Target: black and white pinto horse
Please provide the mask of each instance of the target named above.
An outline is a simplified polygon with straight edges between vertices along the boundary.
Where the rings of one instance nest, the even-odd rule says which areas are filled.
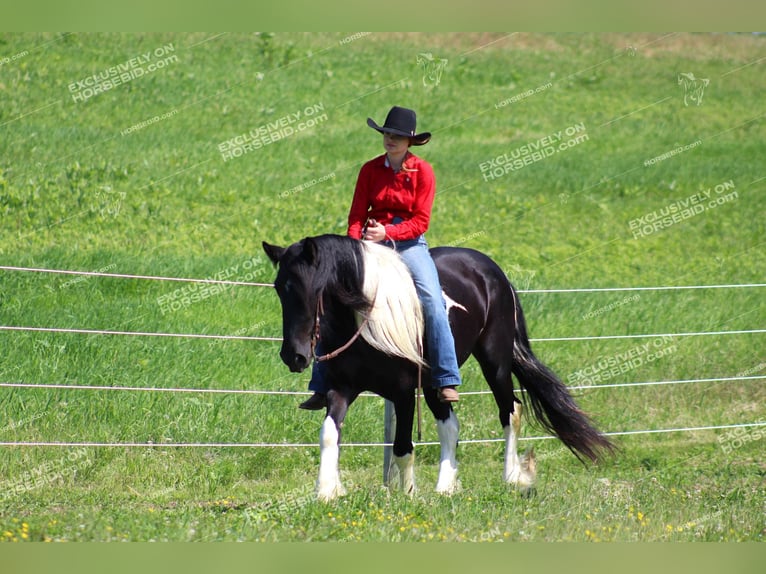
[[[441,449],[437,492],[453,493],[457,486],[457,461],[458,421],[451,405],[440,402],[430,383],[426,357],[421,356],[423,325],[421,306],[406,265],[392,248],[343,236],[327,235],[307,238],[286,248],[263,243],[264,250],[278,269],[275,286],[282,307],[283,337],[280,357],[292,372],[303,372],[313,360],[317,338],[321,338],[329,385],[327,414],[320,431],[320,466],[316,495],[326,501],[343,494],[338,465],[341,428],[349,406],[362,391],[370,391],[392,402],[397,416],[392,458],[398,467],[401,487],[407,494],[414,491],[414,453],[412,431],[419,371],[422,367],[423,395],[436,420]],[[572,399],[565,385],[531,351],[522,310],[516,292],[503,272],[491,258],[473,249],[438,247],[431,250],[445,295],[459,363],[463,364],[472,353],[478,361],[495,398],[506,443],[503,479],[525,491],[535,479],[535,459],[520,457],[517,450],[522,405],[513,393],[512,373],[517,378],[537,421],[559,438],[579,459],[598,460],[601,453],[612,450],[613,446],[593,425]]]

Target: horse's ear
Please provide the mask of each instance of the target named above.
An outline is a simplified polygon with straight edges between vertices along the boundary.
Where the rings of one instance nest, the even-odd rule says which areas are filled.
[[[317,261],[318,257],[318,247],[316,243],[313,238],[308,237],[303,240],[303,254],[306,260],[310,265],[314,265]]]
[[[274,245],[269,244],[263,240],[262,245],[265,252],[274,265],[278,265],[279,261],[287,249],[285,248]]]

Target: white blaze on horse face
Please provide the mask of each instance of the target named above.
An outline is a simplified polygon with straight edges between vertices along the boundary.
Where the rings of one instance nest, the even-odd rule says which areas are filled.
[[[339,434],[335,422],[331,417],[327,416],[320,430],[320,465],[319,476],[317,482],[317,495],[320,500],[329,501],[345,494],[345,490],[342,486],[340,480],[338,464],[339,456]]]
[[[406,494],[412,496],[415,491],[414,468],[414,452],[400,457],[394,456],[394,460],[399,471],[400,481],[400,489]]]
[[[443,494],[452,494],[458,489],[456,452],[459,432],[459,423],[454,411],[450,411],[450,415],[448,419],[444,421],[437,421],[437,430],[441,446],[440,457],[439,474],[436,487],[436,492]]]

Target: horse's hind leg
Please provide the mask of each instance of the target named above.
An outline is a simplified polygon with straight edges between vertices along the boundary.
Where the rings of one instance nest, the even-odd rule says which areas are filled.
[[[529,492],[535,482],[536,474],[536,461],[533,449],[524,453],[520,458],[518,452],[518,438],[520,434],[522,404],[517,401],[514,405],[514,411],[510,415],[510,424],[504,426],[504,432],[506,443],[504,470],[504,478],[507,483],[515,485],[523,493]]]
[[[439,402],[435,389],[425,388],[424,393],[426,400],[436,419],[437,429],[440,442],[440,454],[439,473],[436,488],[436,493],[447,494],[452,494],[458,489],[456,453],[459,433],[459,425],[457,417],[450,405]]]
[[[504,479],[506,483],[515,485],[523,492],[528,491],[534,482],[536,474],[536,468],[534,454],[531,450],[520,457],[518,453],[518,440],[520,431],[522,403],[514,396],[510,365],[504,365],[504,359],[495,360],[491,349],[481,348],[474,353],[482,368],[483,373],[494,395],[499,411],[499,417],[505,438],[504,473]]]

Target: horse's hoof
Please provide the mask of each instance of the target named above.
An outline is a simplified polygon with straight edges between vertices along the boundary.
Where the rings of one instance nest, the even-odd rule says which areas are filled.
[[[443,469],[436,484],[436,492],[439,494],[446,494],[448,496],[457,492],[458,486],[457,471],[453,470],[451,471]]]
[[[330,502],[335,500],[345,495],[347,490],[341,486],[328,491],[317,491],[317,499],[322,502]]]
[[[443,496],[451,496],[459,490],[458,484],[454,484],[446,487],[441,487],[437,486],[435,490],[436,493]]]
[[[317,501],[326,503],[331,502],[337,498],[337,495],[333,493],[317,493]]]
[[[536,487],[531,485],[532,486],[527,486],[519,488],[519,493],[521,497],[525,499],[529,499],[537,495],[537,491]]]
[[[336,481],[336,482],[317,485],[316,495],[318,500],[325,502],[331,501],[346,495],[346,490],[340,481]]]

